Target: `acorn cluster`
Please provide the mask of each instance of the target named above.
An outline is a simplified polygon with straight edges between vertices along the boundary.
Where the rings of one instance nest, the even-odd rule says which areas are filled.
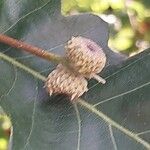
[[[94,78],[100,82],[104,84],[105,80],[98,76],[97,73],[101,72],[104,67],[106,63],[106,58],[105,54],[100,46],[99,46],[94,42],[89,39],[79,36],[77,37],[72,37],[72,39],[67,43],[65,47],[66,53],[66,58],[69,64],[74,71],[70,70],[64,66],[60,64],[48,75],[47,80],[45,85],[50,95],[53,93],[62,93],[67,95],[72,99],[70,100],[75,100],[88,90],[87,86],[87,82],[86,78]]]

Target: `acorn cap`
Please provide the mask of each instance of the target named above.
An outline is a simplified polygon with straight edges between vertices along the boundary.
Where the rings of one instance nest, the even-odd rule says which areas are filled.
[[[91,78],[92,77],[96,74],[100,72],[101,72],[104,67],[106,63],[106,58],[105,54],[100,46],[98,45],[94,42],[89,39],[78,36],[79,37],[74,37],[69,41],[65,47],[66,51],[66,56],[67,58],[74,70],[81,74],[87,78]]]
[[[68,95],[71,99],[72,100],[76,99],[82,95],[82,94],[88,90],[87,87],[87,83],[86,79],[82,76],[80,75],[76,75],[60,64],[56,67],[56,69],[54,70],[48,75],[47,80],[45,84],[45,86],[50,95],[52,95],[52,93],[60,93]]]

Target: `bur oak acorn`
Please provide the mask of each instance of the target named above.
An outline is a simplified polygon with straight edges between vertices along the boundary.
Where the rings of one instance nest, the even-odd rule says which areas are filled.
[[[98,77],[97,73],[101,72],[104,67],[106,63],[106,56],[101,47],[91,40],[80,36],[76,37],[72,37],[72,39],[67,43],[65,47],[66,51],[66,58],[69,64],[73,69],[74,71],[70,70],[72,69],[67,68],[61,64],[58,65],[55,70],[54,70],[48,75],[47,80],[45,84],[45,86],[50,95],[54,93],[60,93],[68,95],[71,99],[72,100],[74,100],[81,96],[82,94],[88,90],[87,86],[87,82],[86,78],[94,78],[100,82],[104,84],[105,80],[99,76]]]
[[[106,56],[101,47],[91,40],[80,36],[76,37],[71,37],[73,38],[69,41],[65,47],[66,51],[66,55],[68,60],[70,64],[74,69],[77,72],[83,75],[84,77],[89,78],[94,78],[98,79],[99,77],[99,82],[105,83],[105,80],[101,78],[96,75],[97,73],[101,72],[104,67],[106,63]]]
[[[65,94],[69,96],[71,100],[74,100],[81,96],[82,94],[88,90],[87,87],[87,83],[86,79],[82,76],[80,75],[76,75],[72,72],[69,70],[64,66],[60,64],[56,67],[56,69],[54,70],[48,75],[47,80],[45,85],[50,95],[52,95],[54,93],[58,94],[59,93]]]

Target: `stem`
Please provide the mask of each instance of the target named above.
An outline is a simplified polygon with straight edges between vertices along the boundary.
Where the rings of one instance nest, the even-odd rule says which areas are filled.
[[[105,84],[106,82],[106,80],[99,76],[95,74],[94,73],[93,78],[99,82],[100,83]]]
[[[98,110],[92,105],[88,103],[81,99],[78,99],[77,103],[78,101],[78,105],[79,103],[82,107],[83,106],[89,110],[90,111],[94,113],[100,117],[109,124],[117,129],[121,131],[138,142],[148,149],[149,150],[150,150],[150,144],[141,138],[136,134],[131,131],[120,125],[116,122],[110,118],[100,111]]]
[[[12,38],[6,35],[2,34],[0,34],[0,42],[3,43],[10,45],[12,47],[19,49],[21,49],[28,52],[33,54],[37,56],[45,59],[49,61],[51,61],[57,63],[63,63],[65,61],[63,57],[56,55],[52,53],[46,51],[42,49],[31,45],[18,40]]]

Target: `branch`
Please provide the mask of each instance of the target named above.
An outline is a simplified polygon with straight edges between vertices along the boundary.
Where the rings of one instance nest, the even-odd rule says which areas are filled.
[[[30,53],[39,57],[58,64],[60,63],[67,67],[70,70],[75,74],[79,74],[73,67],[68,60],[67,57],[62,57],[58,55],[48,52],[47,51],[42,49],[26,43],[19,40],[17,40],[6,35],[2,34],[0,34],[0,42],[11,46],[12,47],[19,49],[21,49]],[[94,75],[93,78],[97,80],[97,81],[103,83],[101,84],[105,84],[106,81],[101,77],[97,75]]]
[[[47,51],[37,47],[31,45],[23,42],[19,40],[14,39],[6,35],[2,34],[0,34],[0,42],[8,45],[15,48],[20,49],[21,49],[30,53],[37,56],[45,59],[49,61],[51,61],[55,63],[65,63],[66,60],[62,57],[52,53],[48,52]]]

